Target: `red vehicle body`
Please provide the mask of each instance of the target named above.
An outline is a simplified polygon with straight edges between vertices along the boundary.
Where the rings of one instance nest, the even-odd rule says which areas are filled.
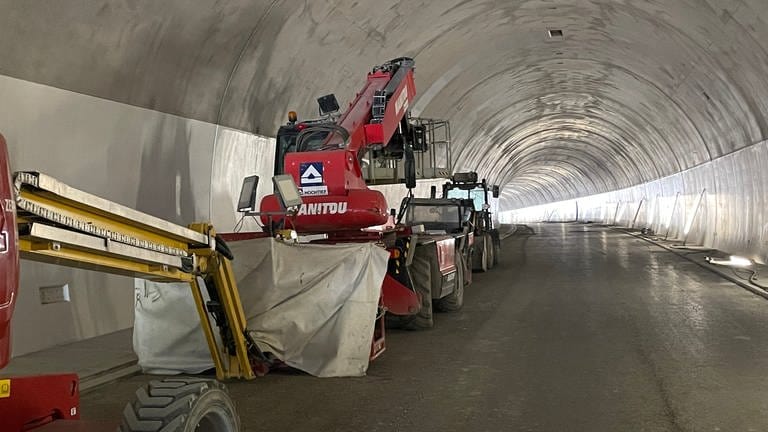
[[[52,375],[17,377],[5,377],[0,374],[0,431],[24,431],[34,429],[58,420],[73,420],[79,418],[79,380],[76,374],[59,374]],[[7,147],[4,137],[0,134],[0,369],[8,365],[11,352],[10,325],[18,290],[20,269],[14,193]]]
[[[19,277],[19,254],[16,245],[17,241],[15,203],[7,147],[4,137],[0,136],[0,368],[6,367],[10,359],[10,322],[13,311],[17,293]]]

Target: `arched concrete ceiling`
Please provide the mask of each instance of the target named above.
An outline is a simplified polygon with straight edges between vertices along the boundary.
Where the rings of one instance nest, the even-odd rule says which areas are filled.
[[[0,0],[0,73],[79,92],[272,136],[289,108],[312,116],[317,95],[333,92],[347,101],[372,65],[403,55],[416,57],[419,98],[414,107],[415,114],[451,120],[457,169],[474,169],[503,187],[504,206],[510,208],[569,198],[626,187],[683,170],[765,139],[768,108],[768,4],[763,0],[462,0],[402,1],[356,0],[162,0],[24,0]],[[562,38],[547,35],[552,30],[563,30]]]

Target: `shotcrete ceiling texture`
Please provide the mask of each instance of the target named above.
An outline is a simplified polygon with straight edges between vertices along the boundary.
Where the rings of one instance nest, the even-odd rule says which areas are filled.
[[[768,107],[767,3],[763,0],[430,0],[426,1],[336,0],[110,0],[0,0],[0,73],[113,100],[272,136],[290,108],[310,117],[316,112],[315,97],[331,91],[348,101],[372,65],[403,55],[416,57],[418,98],[414,113],[452,121],[456,169],[475,169],[492,181],[503,185],[503,207],[512,208],[618,189],[684,170],[765,138]],[[562,30],[562,36],[550,37],[549,30]]]

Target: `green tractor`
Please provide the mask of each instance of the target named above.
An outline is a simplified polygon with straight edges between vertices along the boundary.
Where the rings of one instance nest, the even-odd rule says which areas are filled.
[[[456,173],[452,176],[451,181],[443,184],[442,198],[470,199],[474,204],[475,211],[471,223],[474,228],[474,245],[472,255],[472,269],[484,272],[491,269],[499,262],[501,241],[498,228],[494,226],[491,209],[489,194],[494,198],[499,198],[499,185],[489,186],[485,179],[478,181],[478,174],[474,172],[465,172],[463,173]]]

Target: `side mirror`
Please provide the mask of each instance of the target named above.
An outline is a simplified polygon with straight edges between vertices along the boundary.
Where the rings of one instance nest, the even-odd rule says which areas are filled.
[[[464,212],[462,220],[463,223],[468,223],[471,219],[472,215],[472,211],[470,209],[466,209]]]
[[[430,188],[430,197],[431,199],[435,199],[436,198],[437,188],[435,185],[432,185]]]
[[[498,185],[494,185],[492,188],[492,194],[493,198],[499,198],[500,194],[500,188]]]
[[[414,125],[412,128],[412,146],[415,152],[424,152],[428,151],[428,145],[427,140],[426,127],[419,125],[420,126]]]
[[[256,204],[257,192],[257,188],[259,180],[259,175],[252,175],[244,178],[239,197],[237,207],[237,212],[245,213],[254,211]]]

